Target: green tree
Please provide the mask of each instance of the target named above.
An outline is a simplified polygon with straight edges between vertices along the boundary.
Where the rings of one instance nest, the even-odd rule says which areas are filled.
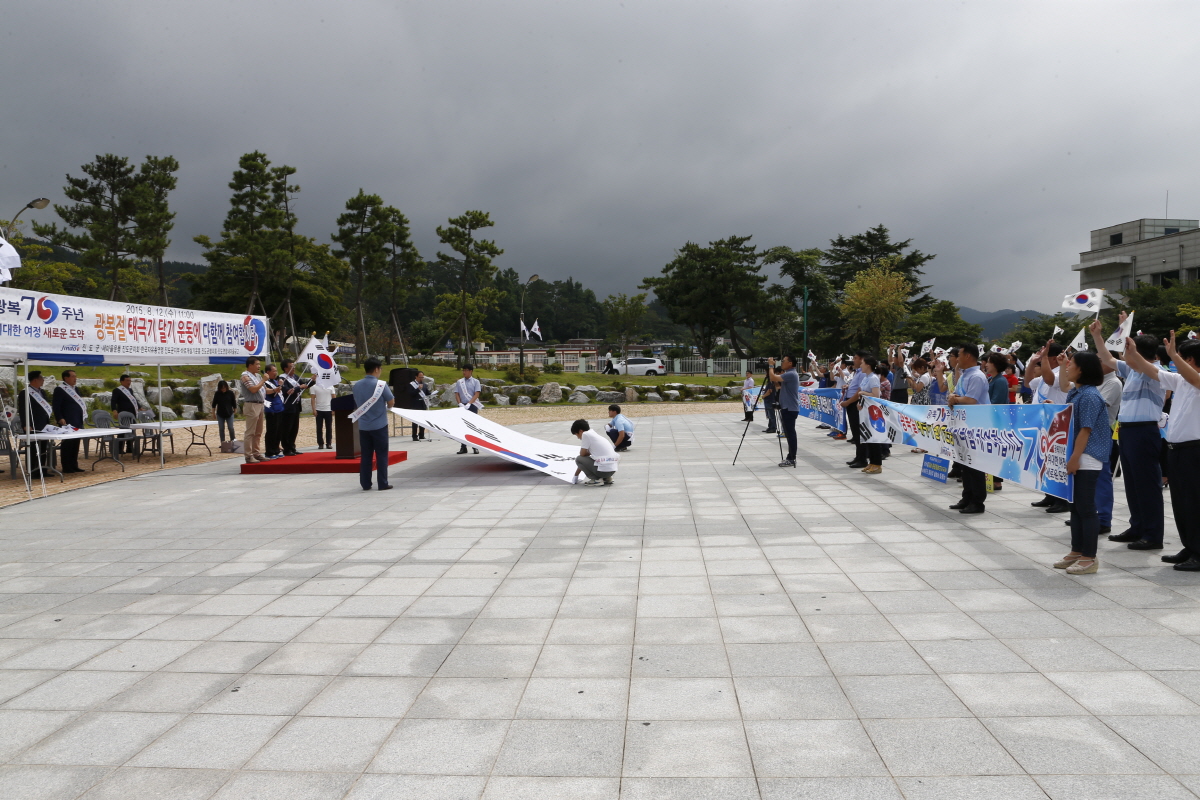
[[[739,328],[754,328],[760,320],[766,296],[763,287],[767,279],[761,273],[760,254],[748,243],[751,237],[733,237],[709,243],[705,248],[689,241],[680,249],[675,259],[663,267],[661,276],[644,278],[639,288],[650,290],[667,309],[672,321],[688,327],[703,357],[710,357],[716,334],[725,331],[740,359],[750,342]]]
[[[847,331],[861,344],[869,347],[876,353],[883,353],[884,337],[892,334],[907,312],[906,300],[911,290],[911,283],[903,274],[891,268],[895,261],[885,258],[877,265],[871,266],[861,271],[847,284],[843,293],[840,311]]]
[[[643,293],[631,296],[622,293],[615,295],[610,295],[603,303],[608,316],[608,337],[620,341],[622,354],[627,354],[629,342],[634,340],[641,334],[641,326],[646,313],[646,302],[647,294]],[[628,374],[628,356],[626,355],[626,374]]]
[[[793,307],[809,317],[807,327],[810,349],[826,352],[842,348],[841,321],[832,284],[822,265],[825,253],[816,247],[798,251],[786,246],[778,246],[764,250],[762,260],[764,265],[774,266],[788,283],[784,285],[773,285],[768,293],[771,297],[785,300],[784,304],[773,306],[771,312],[763,314],[762,324],[772,330],[761,342],[768,345],[764,352],[777,352],[776,347],[782,350],[791,350],[796,341],[789,339],[785,347],[780,341],[781,332],[792,329]],[[802,342],[805,327],[801,318],[799,338]],[[805,288],[808,292],[808,308],[804,308]]]
[[[982,326],[968,323],[961,317],[957,305],[950,301],[941,300],[908,315],[895,333],[895,339],[901,341],[917,341],[918,349],[923,342],[933,338],[939,339],[940,346],[948,348],[966,342],[980,342],[983,334]]]
[[[403,333],[400,328],[399,315],[400,309],[408,297],[415,289],[420,279],[424,264],[417,249],[411,240],[408,218],[396,208],[388,206],[385,210],[390,216],[389,236],[385,244],[388,262],[387,273],[387,294],[389,303],[390,329],[403,347]],[[389,332],[387,358],[390,364],[394,340]]]
[[[81,266],[106,277],[109,287],[108,300],[140,298],[147,286],[136,259],[148,248],[137,220],[148,196],[140,188],[146,179],[127,158],[105,153],[97,156],[94,161],[81,167],[86,177],[66,176],[65,196],[74,203],[69,206],[54,205],[66,227],[60,230],[57,223],[45,224],[33,223],[33,231],[51,244],[79,253]]]
[[[367,326],[363,311],[364,292],[377,290],[384,281],[389,263],[389,243],[393,240],[395,221],[392,208],[384,206],[379,195],[368,195],[360,188],[357,194],[345,202],[346,211],[337,218],[338,231],[331,237],[341,248],[334,251],[335,255],[348,261],[354,286],[354,310],[357,322],[356,341],[356,364],[361,362],[364,354],[368,355]]]
[[[0,220],[0,231],[8,230],[8,240],[17,250],[22,260],[22,267],[12,272],[13,277],[9,285],[13,288],[55,294],[64,294],[82,297],[94,297],[99,287],[94,271],[83,268],[77,263],[56,258],[55,249],[32,239],[26,239],[20,230],[20,221],[16,228],[10,230],[8,221]]]
[[[135,188],[135,209],[134,222],[139,235],[136,256],[153,264],[158,280],[155,302],[163,306],[169,306],[168,286],[164,263],[165,252],[171,243],[169,233],[173,229],[175,214],[169,209],[168,196],[177,186],[175,174],[179,169],[178,161],[170,156],[160,158],[148,155],[140,167],[138,184]]]
[[[897,242],[891,240],[889,230],[881,224],[862,233],[847,237],[840,235],[831,241],[829,246],[824,252],[823,262],[825,271],[836,294],[840,295],[851,281],[866,269],[879,266],[886,261],[890,270],[898,273],[908,281],[910,294],[906,299],[912,312],[932,304],[933,298],[926,292],[930,287],[919,282],[924,273],[921,267],[937,256],[914,249],[910,250],[912,238]]]
[[[495,225],[486,212],[469,210],[459,217],[449,219],[447,227],[439,226],[436,231],[442,244],[448,245],[460,258],[455,258],[439,251],[438,256],[442,261],[458,263],[459,322],[457,327],[464,335],[465,359],[470,361],[472,352],[472,314],[483,314],[500,300],[499,292],[485,299],[481,298],[472,310],[469,303],[469,293],[480,293],[488,287],[496,270],[491,260],[505,252],[492,241],[476,238],[476,232]]]

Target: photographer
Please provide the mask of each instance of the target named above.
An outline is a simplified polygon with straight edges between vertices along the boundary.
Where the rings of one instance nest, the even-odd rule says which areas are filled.
[[[785,355],[782,365],[785,370],[781,373],[777,372],[774,358],[769,358],[768,379],[776,387],[779,417],[785,437],[788,443],[788,452],[779,467],[794,467],[797,448],[797,440],[795,426],[799,410],[799,379],[794,356]]]

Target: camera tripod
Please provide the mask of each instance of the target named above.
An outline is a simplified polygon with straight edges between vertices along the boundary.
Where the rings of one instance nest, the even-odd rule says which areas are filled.
[[[736,462],[750,425],[753,423],[753,413],[758,409],[760,400],[762,399],[762,391],[760,390],[756,398],[753,406],[750,410],[750,414],[745,427],[734,458],[732,464],[736,466]],[[782,443],[782,439],[777,435],[777,439],[780,451],[780,461],[784,461],[784,455]],[[779,425],[777,421],[777,430]]]

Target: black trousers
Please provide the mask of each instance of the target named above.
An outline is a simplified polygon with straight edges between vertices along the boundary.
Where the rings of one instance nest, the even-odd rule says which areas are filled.
[[[426,429],[414,423],[412,425],[412,440],[417,441],[425,438]]]
[[[1096,491],[1100,470],[1081,470],[1074,474],[1074,491],[1070,522],[1072,550],[1090,558],[1095,558],[1099,531],[1099,521],[1096,504]]]
[[[72,472],[79,470],[78,461],[78,457],[81,443],[79,439],[61,441],[60,451],[61,461],[61,471],[66,472]]]
[[[856,459],[858,452],[857,448],[862,444],[859,426],[860,422],[860,415],[858,405],[856,401],[845,408],[847,429],[846,433],[850,438],[851,442],[856,446]]]
[[[798,416],[798,411],[780,408],[779,415],[782,425],[783,432],[788,445],[786,460],[794,461],[796,456],[797,448],[796,421]]]
[[[319,448],[329,444],[331,448],[333,444],[332,425],[332,411],[321,411],[319,410],[314,413],[315,418],[317,442]]]
[[[1182,544],[1192,558],[1200,558],[1200,447],[1174,448],[1168,451],[1170,478],[1169,488],[1176,526]]]
[[[1119,427],[1120,460],[1130,519],[1130,529],[1142,540],[1157,544],[1162,544],[1164,532],[1164,508],[1161,481],[1162,474],[1160,460],[1162,440],[1157,424],[1137,425],[1130,426],[1126,424]]]
[[[767,422],[767,430],[772,432],[777,431],[777,407],[773,404],[768,404],[764,406]]]
[[[282,418],[280,422],[280,447],[284,453],[296,453],[296,440],[298,435],[300,415],[299,408],[294,411],[286,410],[278,415]]]
[[[982,471],[963,465],[960,467],[962,478],[962,500],[973,505],[986,505],[986,475]]]
[[[378,487],[388,486],[388,449],[389,443],[388,428],[386,427],[365,431],[360,429],[360,484],[364,490],[371,488],[372,459],[376,471]]]
[[[264,455],[268,457],[278,455],[280,451],[280,431],[284,414],[282,412],[276,413],[265,412],[265,440]]]

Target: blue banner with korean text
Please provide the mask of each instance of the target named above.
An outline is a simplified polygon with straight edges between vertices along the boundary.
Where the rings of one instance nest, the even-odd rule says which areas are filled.
[[[937,456],[1069,501],[1073,500],[1073,477],[1067,473],[1066,464],[1072,454],[1074,434],[1071,406],[1050,404],[968,405],[954,407],[899,404],[866,397],[860,417],[860,434],[865,442],[885,444],[901,441],[907,433],[922,448]]]
[[[842,398],[841,390],[833,388],[802,389],[799,393],[799,415],[830,426],[836,430],[845,431],[846,427],[844,410],[840,405]]]

